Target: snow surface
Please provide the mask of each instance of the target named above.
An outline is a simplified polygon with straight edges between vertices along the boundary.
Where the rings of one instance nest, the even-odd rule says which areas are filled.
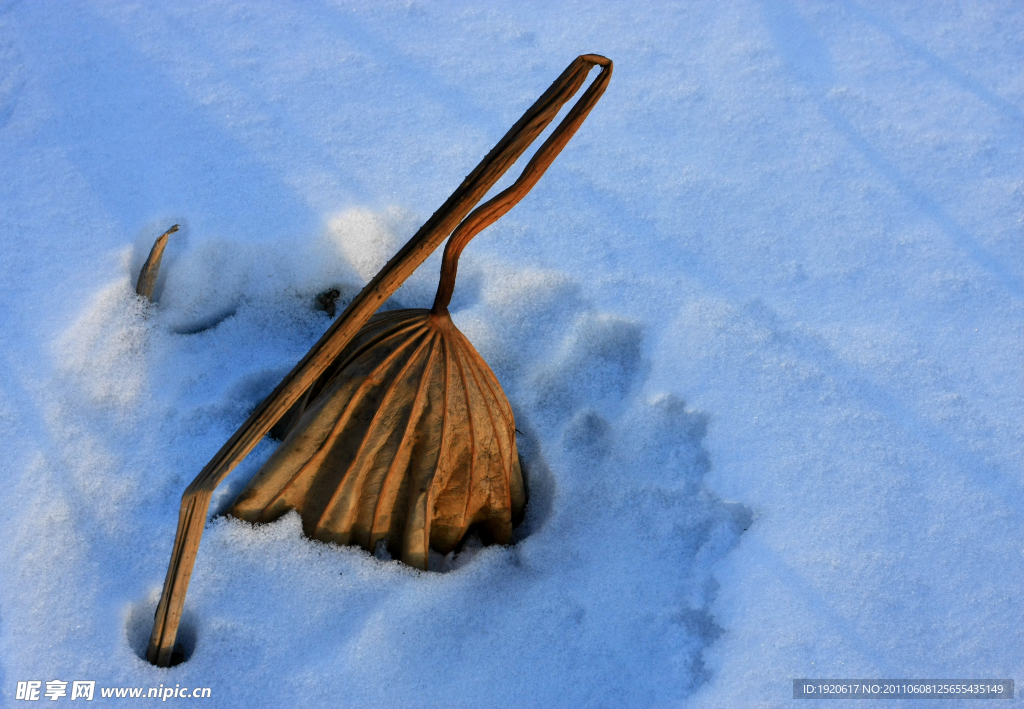
[[[18,680],[94,679],[98,686],[211,686],[210,706],[779,706],[791,703],[792,678],[1024,678],[1024,250],[1024,11],[1019,1],[946,3],[829,2],[631,3],[143,3],[26,1],[0,4],[0,321],[4,515],[0,521],[0,698],[12,706]],[[189,593],[182,634],[190,659],[169,670],[141,660],[172,543],[181,491],[225,440],[329,325],[313,296],[334,285],[349,299],[445,198],[574,56],[597,51],[617,62],[607,95],[531,195],[465,251],[452,316],[495,370],[515,409],[532,499],[514,548],[468,548],[433,573],[303,538],[295,514],[259,529],[218,516],[208,524]],[[131,288],[153,239],[174,222],[154,308],[141,303]],[[392,306],[429,306],[439,262],[432,258],[395,297]],[[213,504],[221,512],[276,444],[265,440],[229,480]]]

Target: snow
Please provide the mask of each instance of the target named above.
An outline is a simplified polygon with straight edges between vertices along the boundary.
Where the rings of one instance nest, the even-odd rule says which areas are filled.
[[[0,418],[8,441],[0,468],[6,512],[0,520],[0,697],[11,706],[19,680],[95,680],[98,687],[210,686],[210,706],[780,706],[792,701],[792,678],[1024,678],[1024,249],[1024,14],[1018,2],[900,4],[859,2],[609,3],[89,3],[9,2],[0,7],[0,326]],[[382,557],[304,539],[295,514],[258,528],[219,515],[277,444],[264,440],[218,492],[199,554],[181,633],[189,660],[168,670],[142,660],[170,552],[181,491],[330,323],[313,298],[333,286],[349,300],[446,197],[572,58],[591,51],[616,61],[609,91],[531,195],[465,250],[452,316],[495,371],[515,410],[532,499],[514,547],[468,547],[424,574]],[[154,239],[174,223],[153,307],[134,297],[133,283]],[[435,254],[387,307],[427,307],[432,300],[439,262]]]

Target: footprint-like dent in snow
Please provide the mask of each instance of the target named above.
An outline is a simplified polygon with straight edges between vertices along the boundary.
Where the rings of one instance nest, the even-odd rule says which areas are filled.
[[[562,434],[562,445],[568,450],[594,460],[603,460],[611,450],[611,427],[608,421],[593,409],[588,408],[576,412],[566,426]]]
[[[636,387],[643,375],[642,350],[642,327],[637,323],[614,315],[583,313],[577,320],[551,364],[541,369],[535,376],[532,386],[536,396],[535,405],[554,419],[570,419],[573,411],[583,405],[605,412],[617,413],[621,403]]]

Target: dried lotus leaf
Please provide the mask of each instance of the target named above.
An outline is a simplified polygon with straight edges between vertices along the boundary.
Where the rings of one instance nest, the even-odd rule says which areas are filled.
[[[299,419],[280,446],[239,496],[229,514],[251,522],[271,522],[293,508],[302,515],[304,532],[311,538],[342,544],[357,544],[371,551],[382,541],[407,564],[426,570],[429,547],[443,554],[455,548],[472,525],[490,542],[510,544],[513,527],[522,517],[526,499],[517,453],[513,412],[494,374],[446,313],[436,314],[429,310],[401,310],[376,314],[338,358],[338,363],[312,387]]]

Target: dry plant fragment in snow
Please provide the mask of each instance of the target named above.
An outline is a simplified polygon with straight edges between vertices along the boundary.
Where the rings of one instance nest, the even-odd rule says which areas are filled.
[[[292,431],[235,502],[229,514],[254,522],[271,522],[293,508],[301,513],[305,534],[320,540],[361,546],[372,551],[381,540],[405,563],[426,570],[430,548],[443,554],[455,549],[472,525],[478,525],[486,540],[510,544],[513,526],[521,520],[526,500],[517,453],[513,412],[492,371],[447,315],[424,310],[398,310],[375,314],[340,357],[337,371],[328,370],[307,394],[309,401]]]
[[[178,231],[179,225],[175,224],[163,234],[157,238],[144,265],[141,270],[136,285],[136,293],[152,302],[155,287],[159,273],[160,265],[169,235]]]
[[[278,387],[264,400],[187,488],[182,499],[175,542],[147,653],[150,663],[169,667],[185,598],[213,490],[285,414],[291,413],[295,424],[282,444],[236,501],[231,513],[248,520],[265,521],[297,508],[308,535],[342,543],[358,543],[371,550],[377,541],[384,541],[408,563],[425,570],[430,546],[442,552],[455,547],[472,524],[493,540],[506,543],[526,501],[515,446],[515,426],[510,406],[494,375],[451,320],[448,311],[461,251],[475,235],[498,219],[525,196],[580,127],[605,90],[612,73],[612,61],[597,55],[583,55],[574,60],[402,249],[385,265]],[[394,311],[372,316],[449,234],[433,309]],[[538,150],[514,184],[472,212],[478,202],[556,117],[560,108],[579,90],[594,66],[602,67],[598,76]]]

